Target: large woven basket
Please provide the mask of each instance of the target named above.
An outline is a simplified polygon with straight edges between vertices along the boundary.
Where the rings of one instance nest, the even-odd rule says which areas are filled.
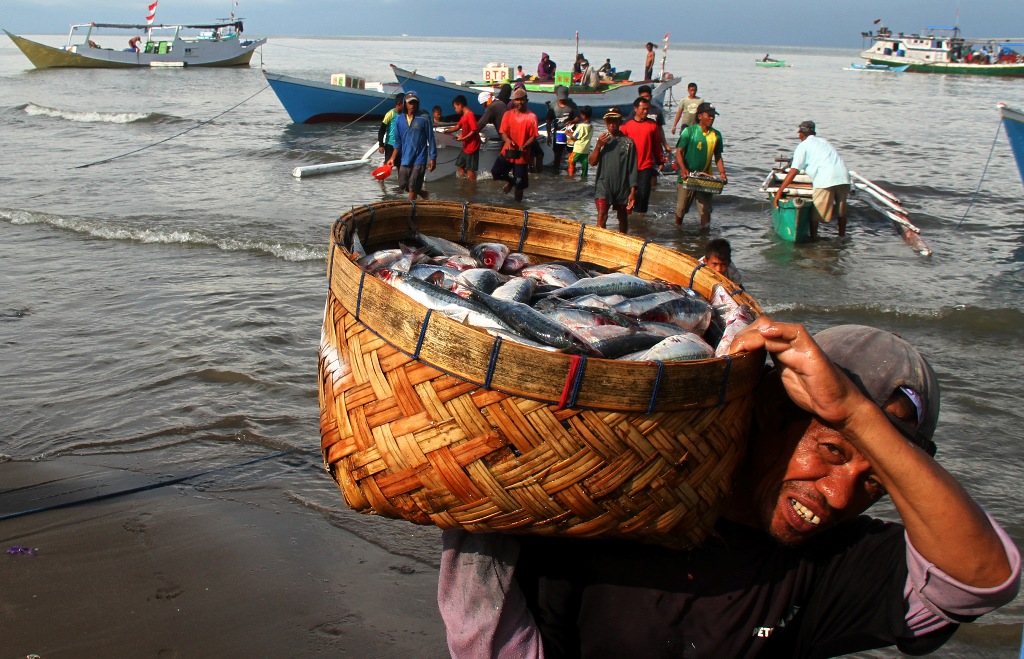
[[[359,268],[349,252],[355,231],[368,251],[409,239],[411,223],[424,233],[462,242],[501,242],[540,261],[576,259],[690,286],[708,297],[713,284],[723,283],[739,301],[760,309],[746,293],[690,257],[633,237],[522,210],[439,202],[383,202],[355,209],[335,222],[328,264],[329,284],[319,359],[322,453],[350,508],[443,528],[574,536],[619,536],[680,547],[700,545],[714,523],[745,444],[754,388],[765,359],[763,353],[682,363],[623,362],[553,353],[502,340],[434,313]]]

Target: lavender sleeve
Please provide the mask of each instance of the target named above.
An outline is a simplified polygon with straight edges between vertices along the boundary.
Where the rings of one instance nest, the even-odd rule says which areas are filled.
[[[908,568],[908,575],[904,590],[904,594],[907,605],[905,634],[910,637],[920,637],[966,618],[971,618],[988,613],[1013,600],[1019,590],[1021,559],[1019,550],[1003,529],[990,516],[989,519],[1001,540],[1011,567],[1011,575],[1004,583],[992,588],[977,588],[960,583],[926,560],[906,537],[906,557]]]
[[[447,530],[442,533],[442,553],[438,591],[438,606],[445,625],[449,650],[453,659],[544,659],[541,637],[513,575],[519,552],[519,541],[512,536],[500,534],[472,534],[459,530]]]

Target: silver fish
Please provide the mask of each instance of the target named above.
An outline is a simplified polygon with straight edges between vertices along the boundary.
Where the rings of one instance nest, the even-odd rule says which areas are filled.
[[[459,244],[439,237],[426,235],[417,231],[414,235],[415,239],[428,248],[431,255],[441,255],[452,256],[456,255],[465,256],[470,256],[470,250],[464,246]]]
[[[548,284],[552,284],[561,287],[565,287],[579,280],[578,276],[564,266],[552,264],[541,264],[524,268],[520,273],[522,276],[534,278],[543,283]]]
[[[528,305],[517,302],[502,300],[471,290],[469,299],[480,303],[495,313],[503,322],[522,335],[530,339],[575,353],[580,353],[600,357],[600,353],[595,350],[568,328],[548,318]]]
[[[641,361],[678,361],[707,359],[715,356],[714,349],[696,334],[689,332],[683,334],[667,337],[649,349],[641,352],[624,355],[620,360]]]
[[[663,337],[659,335],[638,330],[634,327],[623,327],[615,325],[600,325],[576,330],[578,335],[608,359],[614,359],[622,355],[648,349],[662,341]]]
[[[737,334],[745,329],[756,319],[757,315],[752,308],[745,304],[741,304],[734,309],[726,318],[726,326],[715,350],[715,356],[723,356],[728,354],[734,339]]]
[[[412,277],[389,271],[381,278],[423,306],[442,313],[457,321],[483,328],[496,328],[511,330],[508,324],[504,322],[488,308],[478,303],[463,298],[451,292]]]
[[[537,286],[537,280],[526,277],[513,277],[493,291],[492,295],[498,299],[514,301],[524,303],[529,303]]]
[[[575,297],[590,294],[602,296],[620,294],[630,298],[657,292],[669,290],[678,286],[667,282],[648,280],[625,273],[611,273],[585,279],[581,279],[565,287],[558,292],[559,297]]]
[[[504,274],[513,275],[518,274],[524,268],[531,265],[531,260],[528,255],[518,252],[511,252],[506,257],[500,271]]]
[[[490,294],[502,284],[508,280],[507,276],[503,275],[492,269],[484,267],[482,268],[475,268],[463,271],[457,275],[457,283],[462,286]]]
[[[619,312],[637,316],[665,302],[683,297],[687,297],[684,293],[674,290],[667,290],[659,292],[647,294],[632,298],[628,298],[614,306],[614,309]]]
[[[702,334],[710,324],[712,311],[710,305],[703,300],[685,297],[667,301],[646,311],[638,316],[639,321],[652,321],[671,322],[686,330]]]
[[[508,247],[500,243],[480,243],[473,246],[470,251],[470,255],[479,261],[483,267],[495,270],[500,270],[504,262],[510,251]]]

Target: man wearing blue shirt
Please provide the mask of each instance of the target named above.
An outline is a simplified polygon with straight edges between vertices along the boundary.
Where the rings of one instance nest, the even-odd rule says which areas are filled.
[[[393,118],[396,124],[395,139],[395,150],[387,162],[393,165],[396,157],[400,158],[399,176],[398,181],[400,189],[408,191],[409,199],[414,201],[417,196],[428,199],[428,192],[422,189],[426,171],[433,171],[436,165],[437,151],[432,122],[427,114],[419,110],[419,100],[416,91],[410,91],[405,94],[406,113]]]
[[[845,236],[847,216],[847,198],[850,191],[851,181],[849,171],[835,149],[828,141],[816,136],[816,127],[814,121],[803,121],[798,128],[799,144],[795,149],[790,169],[775,194],[773,200],[773,207],[777,208],[782,194],[798,173],[804,173],[810,176],[812,181],[813,207],[810,229],[811,239],[816,240],[818,236],[818,220],[830,222],[834,213],[838,215],[838,236]]]

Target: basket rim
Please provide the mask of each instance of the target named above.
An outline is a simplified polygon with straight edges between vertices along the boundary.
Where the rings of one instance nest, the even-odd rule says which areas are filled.
[[[356,263],[348,247],[353,232],[365,233],[364,244],[373,245],[373,226],[378,220],[394,224],[404,221],[417,228],[424,217],[457,225],[448,227],[464,241],[509,242],[493,235],[468,237],[481,224],[498,225],[512,233],[519,232],[515,251],[529,251],[531,233],[545,227],[566,235],[578,234],[574,260],[579,262],[588,242],[613,237],[636,255],[634,274],[643,273],[645,257],[690,261],[692,270],[673,279],[689,280],[691,289],[698,280],[706,290],[719,283],[732,295],[761,313],[760,307],[743,288],[711,270],[692,257],[649,241],[544,214],[501,207],[442,201],[413,202],[393,201],[355,207],[334,223],[327,272],[330,281],[327,314],[332,296],[344,312],[398,352],[452,377],[494,391],[539,402],[586,409],[609,409],[608,400],[598,402],[586,394],[588,378],[618,378],[648,392],[621,392],[628,400],[610,409],[644,413],[720,405],[736,397],[752,393],[764,362],[764,351],[685,362],[628,362],[555,353],[494,337],[477,328],[471,328],[423,306],[376,277],[368,276]],[[378,309],[397,293],[416,315],[416,336],[406,329],[403,334],[388,326],[381,328],[361,318],[361,307],[369,302]],[[526,386],[504,372],[502,360],[525,361],[532,359],[552,360],[566,374],[563,382]],[[461,364],[436,345],[437,335],[477,341],[478,356],[488,353],[487,365]],[[665,390],[683,383],[686,368],[691,374],[696,366],[706,370],[704,391],[686,395]],[[627,267],[613,261],[610,265],[621,270]]]

